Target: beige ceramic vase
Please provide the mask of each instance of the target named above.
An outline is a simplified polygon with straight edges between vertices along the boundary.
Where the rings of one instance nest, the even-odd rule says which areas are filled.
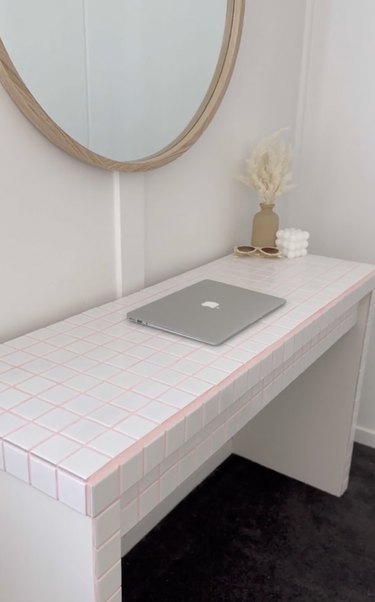
[[[261,210],[257,213],[255,215],[253,219],[253,224],[251,244],[257,247],[264,247],[275,246],[276,237],[276,233],[279,228],[279,218],[277,214],[273,212],[274,204],[259,203]]]

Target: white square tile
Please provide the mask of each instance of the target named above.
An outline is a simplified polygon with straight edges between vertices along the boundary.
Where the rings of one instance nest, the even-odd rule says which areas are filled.
[[[237,378],[234,382],[234,399],[238,399],[248,391],[248,374],[246,371],[245,373],[238,377]]]
[[[96,378],[100,380],[107,380],[120,372],[120,369],[114,366],[112,366],[106,363],[99,363],[85,371],[87,374]]]
[[[178,410],[177,408],[161,403],[155,400],[137,411],[137,414],[154,421],[158,423],[162,423],[176,413]]]
[[[139,361],[140,360],[136,358],[126,354],[119,354],[107,360],[109,364],[122,370],[125,370]]]
[[[128,412],[115,406],[111,404],[107,404],[96,410],[89,415],[89,418],[109,427],[112,427],[118,423],[123,420],[129,415]]]
[[[43,377],[44,377],[58,383],[62,383],[70,378],[74,377],[77,373],[77,372],[69,368],[62,366],[57,366],[50,369],[43,373]]]
[[[217,368],[215,369],[221,370],[227,373],[231,373],[242,366],[242,363],[225,357],[218,357],[211,365],[212,368]]]
[[[54,407],[50,404],[37,398],[32,398],[17,406],[17,407],[12,410],[19,415],[28,420],[34,420]]]
[[[49,438],[53,433],[45,428],[41,427],[36,424],[30,423],[32,424],[27,424],[7,436],[7,440],[24,449],[29,450],[43,441]]]
[[[140,497],[140,519],[143,519],[150,512],[156,507],[159,502],[159,482],[157,481],[142,493]]]
[[[76,396],[77,396],[77,392],[69,388],[62,385],[56,385],[38,395],[43,399],[50,402],[55,405],[59,405],[71,400]]]
[[[160,395],[159,399],[169,404],[181,409],[189,405],[193,401],[194,401],[196,397],[189,393],[175,389],[171,388],[161,395]]]
[[[154,378],[157,380],[170,386],[174,386],[180,382],[185,379],[185,375],[169,368],[161,370],[155,374]]]
[[[99,380],[87,375],[83,374],[79,374],[79,375],[67,380],[65,384],[73,389],[75,389],[81,392],[85,392],[90,389],[91,389],[101,383]]]
[[[126,535],[138,522],[138,499],[131,502],[121,510],[121,536]]]
[[[50,411],[36,419],[36,422],[54,431],[59,431],[65,428],[77,420],[77,416],[74,414],[64,409],[59,408],[55,408]]]
[[[96,585],[97,601],[100,602],[116,602],[116,598],[119,599],[119,591],[121,595],[121,562],[119,561],[114,567],[105,573],[102,578],[97,581]]]
[[[10,386],[17,385],[23,381],[27,381],[30,377],[30,373],[18,368],[13,368],[5,372],[0,375],[0,382],[4,383]]]
[[[140,394],[152,398],[156,398],[169,389],[168,385],[163,384],[152,379],[147,379],[149,380],[145,380],[134,387],[135,391]]]
[[[6,388],[5,390],[0,392],[0,408],[5,410],[13,408],[21,403],[31,397],[27,394],[12,388]]]
[[[200,407],[196,409],[185,418],[186,426],[186,440],[192,437],[200,431],[203,427],[203,409],[204,408]]]
[[[66,347],[71,344],[75,342],[75,338],[67,334],[58,334],[48,339],[48,344],[52,345],[56,347]]]
[[[206,382],[194,377],[191,377],[179,383],[178,388],[197,396],[201,395],[207,391],[212,388],[212,384]]]
[[[131,329],[133,330],[128,329],[124,334],[125,339],[131,342],[136,343],[143,343],[149,339],[151,338],[150,332],[149,331],[145,332],[140,332],[139,330]]]
[[[131,372],[144,377],[151,377],[157,373],[160,369],[160,366],[145,361],[141,361],[131,367],[130,370]]]
[[[70,345],[66,347],[67,350],[77,354],[86,354],[93,350],[96,346],[92,343],[89,343],[85,341],[81,340],[75,340],[75,342]]]
[[[113,404],[120,407],[125,409],[130,412],[138,411],[138,410],[146,405],[150,402],[150,399],[138,394],[131,391],[124,393],[113,401]]]
[[[98,362],[105,362],[116,355],[116,351],[111,349],[112,348],[104,347],[96,347],[84,354],[83,358],[88,358],[92,360],[94,360]]]
[[[138,486],[139,485],[135,484],[124,492],[121,496],[120,500],[121,508],[123,508],[129,504],[131,502],[135,500],[137,501],[138,491]]]
[[[39,342],[27,348],[28,352],[29,353],[35,356],[42,357],[48,355],[49,355],[55,351],[56,351],[56,348],[44,342]]]
[[[106,402],[111,401],[123,393],[123,390],[119,387],[110,383],[104,382],[90,389],[90,394],[99,399]]]
[[[128,350],[128,354],[140,360],[146,359],[150,356],[154,354],[154,350],[148,347],[140,345],[136,345]]]
[[[165,456],[165,438],[164,434],[163,434],[149,444],[145,446],[143,451],[144,455],[144,471],[146,475],[148,473],[161,463]]]
[[[96,484],[92,486],[91,493],[91,516],[95,517],[118,500],[120,496],[120,473],[118,467],[115,470],[101,480]]]
[[[48,360],[55,363],[60,364],[68,362],[77,357],[77,354],[71,352],[64,349],[58,349],[48,354]]]
[[[129,349],[134,346],[134,343],[121,338],[116,338],[118,339],[114,339],[109,343],[107,343],[105,347],[108,351],[110,350],[112,354],[112,358],[116,353],[121,353],[125,352]]]
[[[217,417],[219,413],[219,406],[220,394],[216,394],[215,396],[205,402],[203,408],[203,420],[205,426]]]
[[[66,367],[76,371],[77,372],[83,372],[89,370],[97,365],[97,361],[84,356],[75,356],[69,361],[65,363]]]
[[[95,574],[98,578],[105,574],[112,567],[117,564],[121,556],[121,535],[119,531],[115,535],[96,551],[95,556]]]
[[[150,485],[154,483],[159,480],[160,476],[160,466],[156,466],[151,470],[147,472],[141,480],[138,485],[138,496],[144,491],[150,487]]]
[[[1,441],[0,442],[0,470],[4,471],[4,460],[3,449],[3,445]]]
[[[85,482],[70,475],[58,469],[58,500],[82,514],[86,514],[86,486]]]
[[[95,332],[95,331],[87,327],[82,325],[83,326],[77,326],[73,328],[69,331],[70,336],[80,339],[89,336]]]
[[[184,420],[181,421],[166,431],[166,454],[169,455],[173,453],[177,450],[184,444],[185,440],[185,427]]]
[[[31,455],[30,460],[30,465],[31,485],[50,496],[57,499],[57,488],[56,469],[51,465]]]
[[[200,371],[205,366],[200,363],[195,362],[187,359],[182,359],[173,365],[173,369],[174,369],[183,373],[187,375],[193,375]]]
[[[23,365],[23,369],[28,371],[34,374],[39,374],[43,373],[52,368],[56,367],[56,364],[44,358],[37,358]]]
[[[210,364],[215,361],[216,357],[214,354],[204,349],[198,349],[192,352],[191,352],[189,356],[188,355],[188,360],[198,362],[206,366]]]
[[[181,482],[185,481],[196,469],[196,452],[194,449],[193,451],[184,456],[180,461],[179,466],[179,477]]]
[[[126,461],[120,468],[120,472],[121,494],[122,494],[138,482],[142,478],[143,474],[143,455],[141,451]]]
[[[129,389],[131,388],[143,380],[143,377],[137,375],[129,372],[120,372],[119,374],[109,379],[109,382],[122,388],[123,389]]]
[[[18,384],[17,386],[20,390],[24,391],[33,395],[41,393],[52,387],[55,384],[51,381],[39,376],[35,376],[23,382]]]
[[[178,487],[179,483],[179,474],[178,465],[176,464],[163,474],[160,479],[160,496],[161,500],[165,499],[169,495]]]
[[[90,449],[82,448],[60,463],[61,467],[84,479],[87,479],[109,462],[109,457]]]
[[[149,338],[145,344],[149,347],[155,350],[162,350],[170,346],[170,341],[154,335],[150,339]]]
[[[33,449],[33,454],[34,454],[54,464],[58,463],[81,447],[78,443],[61,435],[55,435]]]
[[[192,349],[191,347],[182,343],[175,343],[173,344],[168,346],[168,350],[167,348],[168,353],[172,354],[180,358],[186,356],[190,353],[191,353]]]
[[[120,502],[116,500],[116,502],[99,515],[98,517],[93,520],[94,535],[96,548],[98,548],[111,538],[116,533],[120,531]]]
[[[14,352],[14,347],[11,346],[3,343],[4,344],[0,344],[0,357],[2,357],[10,353]]]
[[[116,426],[115,428],[125,434],[138,440],[156,428],[156,424],[148,420],[138,416],[130,416]]]
[[[64,404],[65,408],[80,415],[84,415],[88,414],[93,411],[103,407],[102,402],[87,395],[82,394],[76,397]]]
[[[212,367],[206,367],[197,373],[197,377],[206,381],[213,384],[218,384],[222,382],[228,376],[227,373]]]
[[[93,332],[95,333],[91,335],[84,338],[85,342],[92,343],[96,345],[102,345],[110,343],[113,339],[114,338],[103,332]]]
[[[19,417],[8,413],[0,414],[0,436],[3,437],[8,436],[12,432],[26,424],[26,421]]]
[[[29,481],[28,456],[26,452],[8,443],[4,442],[3,445],[4,461],[5,467],[7,472],[20,479],[28,483]]]
[[[232,382],[231,384],[221,391],[220,396],[220,412],[222,412],[228,408],[234,401],[234,386]]]
[[[23,351],[15,351],[15,352],[8,354],[4,356],[3,357],[4,362],[13,366],[17,367],[21,366],[34,359],[34,357],[28,353]]]
[[[196,451],[197,467],[201,466],[202,464],[208,460],[211,455],[211,437],[208,437],[202,441],[198,446],[197,444]]]
[[[1,374],[9,370],[10,368],[9,364],[5,364],[4,362],[0,361],[0,374]]]
[[[83,444],[87,443],[91,440],[100,435],[106,431],[106,427],[92,420],[86,419],[80,419],[64,429],[63,432],[64,435],[70,437]]]
[[[113,431],[109,431],[104,433],[90,442],[89,446],[94,449],[98,451],[108,455],[108,456],[115,457],[124,451],[129,447],[135,443],[135,440],[128,436]]]
[[[154,353],[148,357],[148,361],[156,364],[162,367],[168,367],[175,363],[176,363],[176,357],[173,355],[166,352],[157,352],[159,353]]]

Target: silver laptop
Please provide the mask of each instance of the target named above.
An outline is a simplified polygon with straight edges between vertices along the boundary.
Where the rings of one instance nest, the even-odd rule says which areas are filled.
[[[127,318],[134,322],[197,340],[212,345],[219,345],[232,336],[284,304],[287,300],[265,294],[207,279],[199,282],[132,311],[127,314]]]

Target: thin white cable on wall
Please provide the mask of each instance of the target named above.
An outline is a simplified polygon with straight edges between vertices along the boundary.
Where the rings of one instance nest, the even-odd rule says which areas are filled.
[[[114,247],[115,269],[116,297],[119,298],[123,296],[123,280],[122,249],[121,206],[120,175],[118,171],[114,171],[112,175],[113,189],[114,224]]]
[[[304,133],[306,104],[311,56],[311,49],[313,25],[316,4],[316,0],[306,0],[305,18],[304,22],[303,41],[300,68],[300,78],[295,127],[295,136],[294,145],[297,167],[299,162],[302,150]]]

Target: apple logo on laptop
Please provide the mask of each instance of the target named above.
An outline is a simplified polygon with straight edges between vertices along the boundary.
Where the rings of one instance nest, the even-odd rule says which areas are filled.
[[[218,302],[213,301],[206,301],[202,303],[201,304],[202,307],[206,307],[210,309],[217,309],[220,307]]]

